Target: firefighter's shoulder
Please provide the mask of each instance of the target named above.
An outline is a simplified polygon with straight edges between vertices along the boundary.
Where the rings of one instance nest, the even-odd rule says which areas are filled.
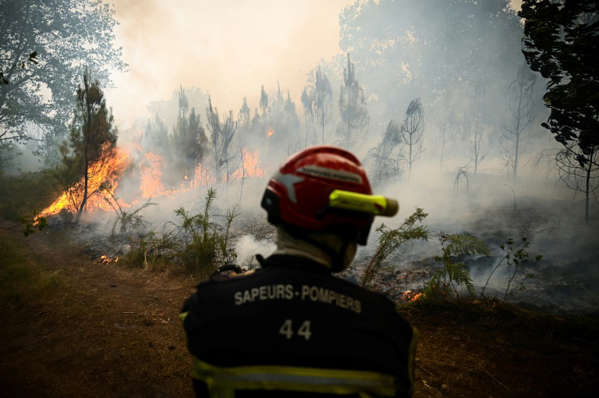
[[[210,281],[215,282],[220,282],[229,280],[233,280],[246,277],[253,274],[255,271],[255,269],[249,269],[246,267],[242,267],[236,264],[229,263],[222,266],[217,269],[210,277]]]

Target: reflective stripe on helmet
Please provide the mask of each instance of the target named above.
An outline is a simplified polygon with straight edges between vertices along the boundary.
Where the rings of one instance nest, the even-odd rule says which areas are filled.
[[[393,216],[397,213],[399,206],[396,200],[378,195],[367,195],[349,191],[339,190],[334,190],[329,196],[329,207],[338,208],[356,211],[376,215]]]
[[[394,396],[396,392],[395,378],[387,374],[369,371],[330,369],[282,366],[254,366],[220,367],[214,366],[200,360],[194,356],[192,377],[205,382],[211,397],[227,398],[235,396],[235,390],[277,390],[322,393],[343,394],[358,393],[366,397],[371,395],[382,396]]]

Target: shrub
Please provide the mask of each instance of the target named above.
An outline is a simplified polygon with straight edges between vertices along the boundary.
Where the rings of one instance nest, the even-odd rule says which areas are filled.
[[[528,248],[530,244],[530,239],[523,235],[517,243],[513,238],[509,238],[499,247],[504,251],[504,255],[500,261],[494,266],[487,279],[481,291],[481,296],[484,296],[487,287],[491,279],[499,267],[503,264],[509,270],[511,270],[511,274],[507,280],[504,292],[504,300],[512,291],[513,287],[513,283],[517,275],[522,272],[522,266],[530,261],[530,255]],[[537,255],[534,259],[535,262],[539,262],[542,258],[542,255]],[[532,274],[526,274],[523,278],[528,278],[532,277]],[[524,288],[523,283],[519,287]]]
[[[376,231],[380,234],[377,248],[374,255],[367,266],[363,274],[361,282],[364,287],[374,278],[382,263],[385,260],[405,243],[411,240],[420,239],[428,240],[428,231],[426,227],[422,225],[422,221],[429,215],[420,208],[417,208],[415,212],[407,218],[405,220],[400,227],[394,229],[390,229],[383,224],[378,227]]]
[[[444,300],[454,298],[461,300],[460,291],[464,286],[469,295],[474,295],[474,290],[471,278],[467,266],[460,259],[469,255],[489,255],[489,250],[487,246],[483,241],[468,233],[454,234],[449,234],[441,233],[439,237],[442,247],[442,255],[434,257],[436,261],[441,263],[441,268],[436,271],[431,279],[425,287],[424,293],[424,297],[429,300]]]
[[[210,188],[207,193],[204,208],[204,212],[192,215],[183,208],[179,208],[174,213],[182,219],[181,227],[183,234],[184,245],[180,254],[186,271],[191,274],[207,270],[210,271],[216,268],[219,264],[233,261],[235,257],[234,251],[229,247],[230,235],[230,227],[237,214],[236,210],[229,210],[225,218],[225,223],[224,227],[211,221],[211,207],[216,195],[215,189]]]

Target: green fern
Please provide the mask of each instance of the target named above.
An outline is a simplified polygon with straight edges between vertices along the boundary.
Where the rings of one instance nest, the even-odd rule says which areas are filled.
[[[428,231],[426,227],[422,225],[423,220],[429,215],[420,208],[417,208],[415,212],[406,219],[400,227],[394,229],[390,229],[382,223],[376,230],[379,234],[379,243],[374,255],[367,266],[363,274],[361,282],[364,287],[373,279],[380,267],[383,261],[387,259],[390,255],[401,247],[406,241],[421,239],[428,240]]]
[[[442,267],[435,272],[425,288],[424,294],[427,299],[448,299],[454,297],[460,301],[460,287],[465,287],[469,295],[474,295],[474,287],[467,266],[462,262],[458,260],[464,256],[473,255],[490,255],[488,247],[483,241],[468,233],[454,234],[449,234],[441,233],[439,237],[442,247],[442,255],[434,257],[436,261],[441,263]]]

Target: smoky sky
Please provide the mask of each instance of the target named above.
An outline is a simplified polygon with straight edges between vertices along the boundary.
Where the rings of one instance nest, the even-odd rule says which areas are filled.
[[[114,87],[107,90],[107,96],[120,127],[131,125],[134,120],[148,116],[146,107],[149,102],[170,98],[174,90],[181,86],[201,88],[211,95],[216,106],[224,111],[230,109],[237,111],[241,105],[243,97],[247,97],[251,110],[257,107],[261,84],[269,92],[274,92],[278,81],[283,90],[288,90],[297,104],[309,72],[322,60],[328,60],[339,53],[339,12],[353,0],[179,0],[175,1],[153,0],[110,0],[116,11],[118,45],[122,46],[124,59],[129,65],[128,71],[113,75]],[[522,0],[512,0],[512,6],[519,8]]]
[[[169,98],[174,90],[180,86],[201,88],[211,95],[216,106],[223,110],[232,109],[237,112],[245,95],[251,108],[256,107],[261,85],[268,91],[273,92],[279,80],[282,90],[290,89],[291,98],[298,99],[309,72],[322,59],[327,59],[339,52],[339,35],[338,14],[350,0],[229,0],[213,1],[181,0],[175,1],[153,0],[113,0],[119,25],[117,29],[118,44],[123,47],[124,60],[129,64],[129,71],[113,75],[114,88],[106,90],[118,124],[127,125],[137,118],[145,116],[147,102]]]

